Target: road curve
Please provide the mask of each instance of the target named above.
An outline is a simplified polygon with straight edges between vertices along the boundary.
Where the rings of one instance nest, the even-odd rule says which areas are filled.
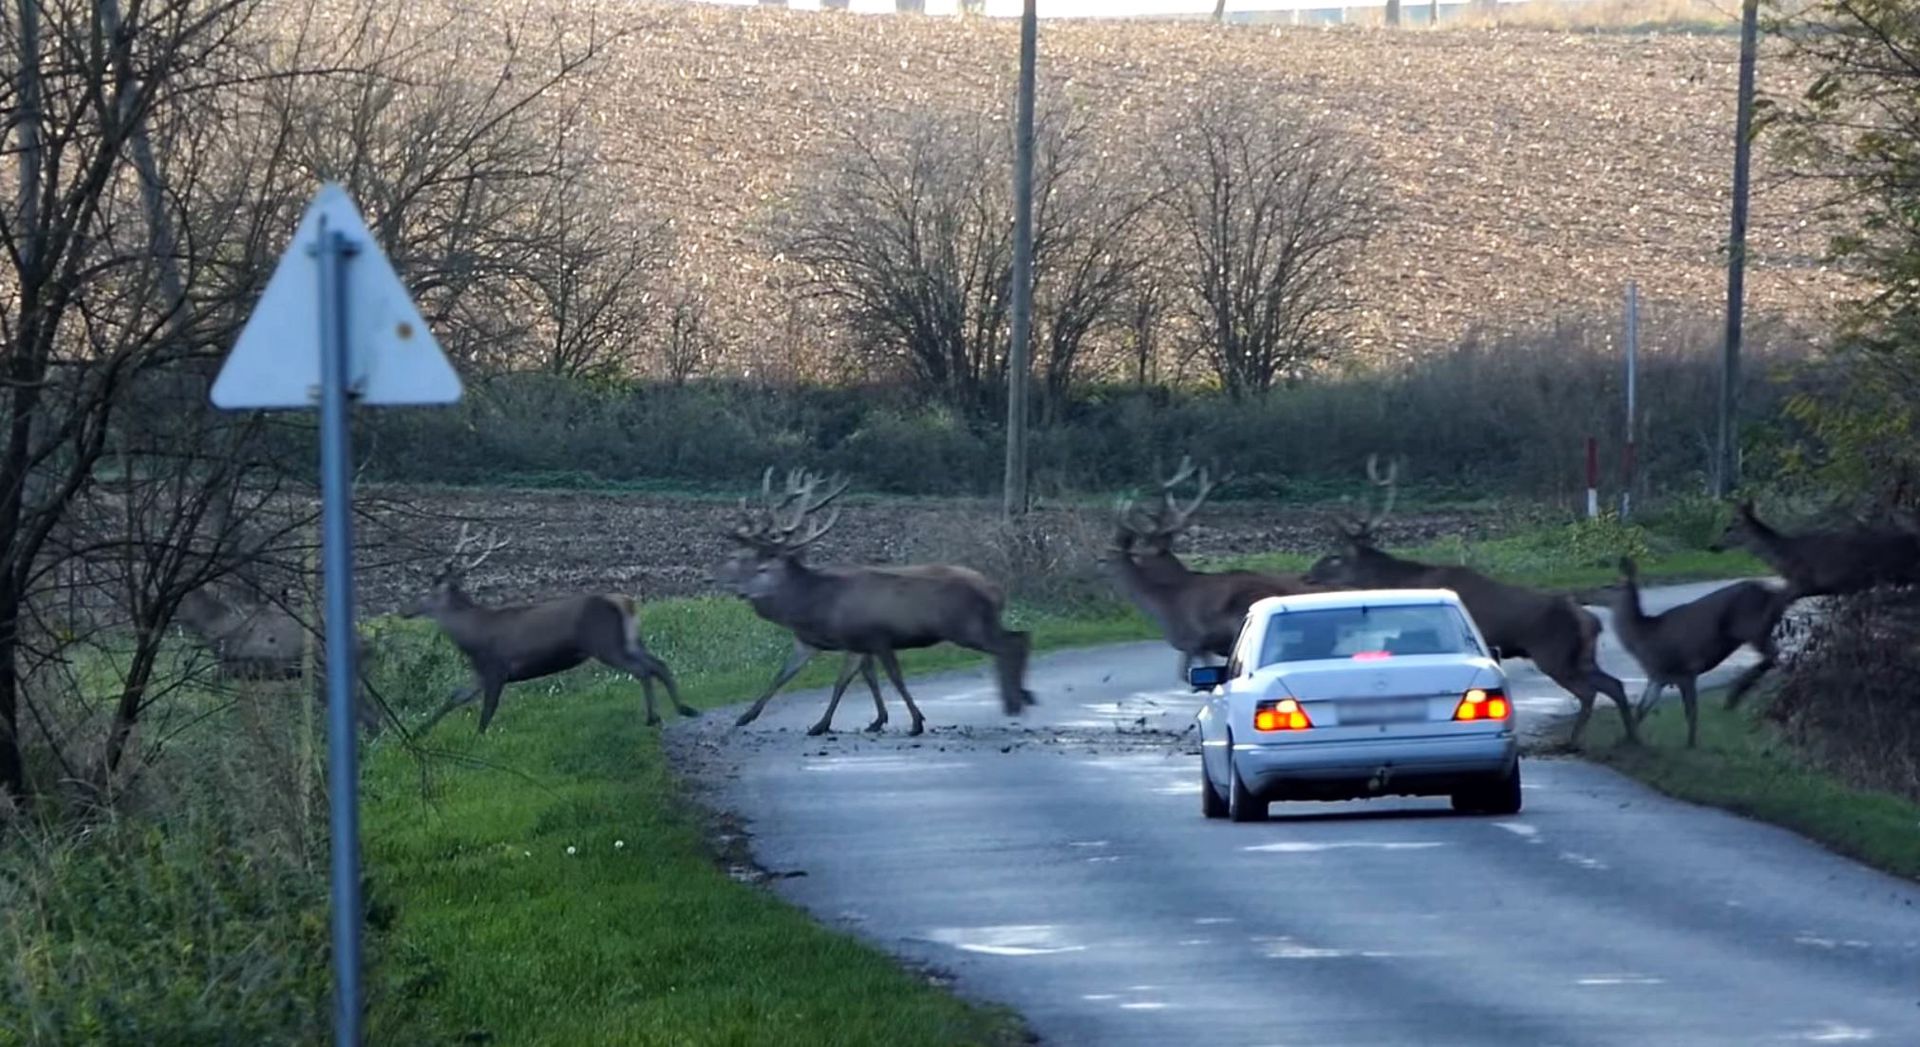
[[[669,750],[715,804],[745,819],[756,858],[784,897],[896,954],[949,971],[961,992],[1017,1008],[1046,1043],[1115,1045],[1608,1044],[1920,1043],[1920,887],[1858,867],[1784,831],[1664,798],[1610,771],[1572,759],[1525,760],[1526,811],[1512,819],[1454,816],[1443,800],[1391,799],[1345,804],[1277,804],[1270,824],[1207,822],[1198,814],[1198,759],[1185,728],[1196,702],[1174,683],[1175,657],[1157,642],[1036,658],[1030,682],[1043,703],[1018,724],[1005,720],[983,670],[925,678],[913,688],[931,724],[921,739],[857,734],[871,708],[857,691],[841,708],[850,731],[819,739],[801,735],[824,704],[818,692],[782,696],[748,729],[717,715],[673,727]],[[1524,719],[1536,724],[1572,706],[1522,663],[1509,663]],[[1632,662],[1611,645],[1601,658],[1638,693]],[[1655,607],[1711,589],[1711,585],[1648,591]]]

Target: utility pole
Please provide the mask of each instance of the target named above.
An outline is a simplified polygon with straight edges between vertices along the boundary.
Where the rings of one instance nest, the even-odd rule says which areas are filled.
[[[1009,388],[1006,462],[1004,483],[1006,516],[1024,515],[1028,507],[1027,441],[1033,270],[1032,193],[1035,72],[1037,25],[1036,0],[1025,0],[1022,18],[1014,183],[1015,232],[1011,296],[1011,343],[1008,361]]]
[[[1714,470],[1715,494],[1722,498],[1729,497],[1738,484],[1738,450],[1736,426],[1738,372],[1742,336],[1751,135],[1757,41],[1758,0],[1743,0],[1731,225],[1728,249],[1728,283],[1726,321],[1717,432],[1717,459]]]

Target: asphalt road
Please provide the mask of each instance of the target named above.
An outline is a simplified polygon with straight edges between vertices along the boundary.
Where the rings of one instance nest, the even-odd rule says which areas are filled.
[[[1176,657],[1162,644],[1137,644],[1035,659],[1030,683],[1042,702],[1020,723],[1006,720],[983,670],[922,679],[913,691],[930,719],[926,736],[860,735],[871,705],[859,690],[841,705],[842,734],[810,739],[801,733],[824,705],[818,692],[780,696],[756,725],[733,730],[729,715],[678,724],[669,736],[677,759],[750,832],[752,855],[784,897],[892,952],[950,973],[961,993],[1017,1008],[1046,1043],[1115,1045],[1610,1044],[1920,1043],[1920,887],[1866,870],[1781,830],[1666,799],[1610,771],[1570,759],[1526,759],[1524,813],[1512,818],[1453,816],[1444,800],[1390,799],[1344,804],[1276,804],[1269,824],[1205,822],[1198,811],[1198,755],[1185,728],[1197,703],[1175,680]],[[1510,663],[1523,724],[1543,725],[1573,706],[1524,663]],[[1638,695],[1638,669],[1611,643],[1601,658]],[[1656,607],[1713,586],[1648,591]]]

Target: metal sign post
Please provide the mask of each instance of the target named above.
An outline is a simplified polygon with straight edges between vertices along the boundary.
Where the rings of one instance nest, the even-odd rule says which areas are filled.
[[[360,1047],[362,915],[357,797],[359,778],[354,710],[355,652],[353,623],[351,497],[348,371],[350,366],[346,270],[357,247],[320,216],[320,242],[312,249],[318,258],[321,350],[320,456],[327,667],[329,773],[332,893],[332,938],[335,963],[336,1041],[341,1047]]]
[[[352,565],[350,405],[452,404],[462,396],[462,384],[342,186],[328,184],[316,195],[215,381],[210,396],[223,409],[311,409],[318,405],[327,683],[331,860],[331,920],[335,983],[335,1043],[341,1047],[361,1047],[363,1008],[361,981],[363,905],[360,887],[356,667]]]

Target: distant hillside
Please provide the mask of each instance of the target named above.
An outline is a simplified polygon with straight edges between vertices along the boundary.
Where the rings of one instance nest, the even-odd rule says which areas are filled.
[[[1646,298],[1715,308],[1722,301],[1737,42],[1728,36],[1579,34],[1527,31],[1396,32],[1365,29],[1228,29],[1192,23],[1070,22],[1042,27],[1041,78],[1069,88],[1117,151],[1152,148],[1140,128],[1171,113],[1208,78],[1226,75],[1263,85],[1276,108],[1321,111],[1353,131],[1392,173],[1395,216],[1366,259],[1363,339],[1368,352],[1394,356],[1453,341],[1472,326],[1508,329],[1585,310],[1616,308],[1625,280],[1637,279]],[[779,357],[800,365],[832,346],[832,332],[778,286],[783,272],[757,231],[800,181],[833,132],[879,113],[954,104],[990,110],[1012,95],[1018,27],[1003,20],[888,17],[651,2],[526,0],[538,23],[631,31],[616,43],[591,114],[635,200],[677,216],[683,270],[706,283],[734,368]],[[1749,302],[1754,311],[1810,317],[1839,285],[1817,262],[1826,237],[1808,222],[1805,189],[1774,177],[1763,155],[1756,164]],[[1769,57],[1762,65],[1762,89],[1784,87],[1785,66]],[[497,40],[499,21],[470,31]]]

